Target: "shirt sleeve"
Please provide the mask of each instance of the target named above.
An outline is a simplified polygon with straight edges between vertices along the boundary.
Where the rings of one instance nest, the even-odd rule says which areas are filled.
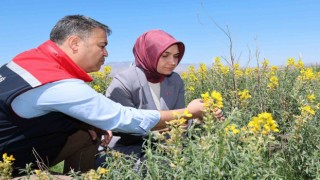
[[[15,112],[22,117],[30,118],[42,115],[54,111],[63,113],[89,124],[104,130],[110,130],[134,134],[137,135],[145,135],[160,121],[160,114],[158,111],[150,110],[140,110],[133,108],[125,107],[118,103],[116,103],[95,91],[83,81],[76,79],[69,79],[47,84],[28,91],[16,97],[12,104],[12,106]]]

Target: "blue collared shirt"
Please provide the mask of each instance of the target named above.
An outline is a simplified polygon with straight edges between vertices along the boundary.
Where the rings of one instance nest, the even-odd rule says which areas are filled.
[[[24,118],[31,118],[40,116],[52,112],[61,112],[86,123],[104,130],[110,130],[140,135],[145,135],[160,121],[160,112],[153,110],[144,110],[127,107],[125,107],[118,103],[114,102],[103,95],[98,93],[83,81],[78,79],[68,79],[49,83],[44,85],[30,90],[16,97],[12,103],[13,110],[20,116]]]

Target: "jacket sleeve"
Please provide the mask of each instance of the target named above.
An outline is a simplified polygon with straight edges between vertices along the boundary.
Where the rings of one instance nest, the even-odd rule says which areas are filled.
[[[106,91],[106,97],[107,97],[112,100],[119,103],[124,106],[135,107],[132,96],[132,92],[129,87],[128,84],[129,83],[127,79],[123,78],[124,77],[120,75],[116,75],[113,79]]]
[[[180,76],[176,72],[175,74],[175,79],[178,90],[178,97],[174,107],[174,109],[178,109],[185,108],[186,104],[185,106],[185,94],[184,83]]]

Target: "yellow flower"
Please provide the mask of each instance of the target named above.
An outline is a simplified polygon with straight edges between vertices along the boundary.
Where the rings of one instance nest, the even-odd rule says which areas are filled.
[[[190,81],[195,82],[199,79],[195,76],[196,75],[192,73],[188,75],[190,76],[189,77]]]
[[[185,109],[183,114],[185,118],[186,117],[192,117],[192,114],[189,113],[188,109]]]
[[[276,123],[271,123],[271,125],[270,126],[272,131],[275,132],[279,132],[279,131],[278,127]]]
[[[121,157],[121,153],[117,151],[112,151],[112,154],[115,159],[117,159]]]
[[[205,106],[208,107],[210,107],[214,109],[215,108],[222,108],[223,106],[223,101],[222,97],[220,93],[216,91],[212,91],[211,95],[209,95],[209,92],[207,92],[203,94],[201,94],[202,99],[203,98]]]
[[[302,106],[301,110],[303,114],[308,114],[315,115],[315,111],[310,107],[312,106],[307,105],[303,107]]]
[[[267,67],[268,67],[270,63],[269,62],[266,58],[262,63],[262,67],[266,68]]]
[[[178,113],[180,112],[173,111],[173,115],[176,119],[180,119],[184,117],[190,117],[188,118],[192,117],[192,114],[188,112],[190,111],[187,109],[185,109],[183,113]]]
[[[240,68],[240,65],[237,63],[235,63],[233,67],[234,67],[235,71],[236,70]]]
[[[187,79],[188,75],[188,73],[187,72],[183,72],[181,73],[181,77],[183,80]]]
[[[212,68],[216,67],[220,68],[224,65],[221,63],[221,58],[220,57],[216,57],[213,61]]]
[[[251,96],[248,90],[246,88],[245,90],[238,92],[238,97],[239,95],[240,100],[246,100],[251,98]]]
[[[270,133],[271,132],[279,132],[278,126],[275,120],[273,120],[271,113],[269,113],[263,112],[265,113],[258,114],[258,116],[257,117],[253,117],[251,121],[249,122],[248,127],[251,131],[251,132],[256,133],[254,134],[260,133],[264,135],[266,135]]]
[[[298,77],[299,80],[305,80],[309,81],[311,80],[315,80],[316,78],[315,74],[313,72],[312,68],[306,68],[308,69],[304,69],[300,71],[300,75]]]
[[[202,78],[200,79],[205,79],[207,76],[207,68],[205,64],[201,63],[198,71],[199,72],[198,76],[199,75],[198,77]]]
[[[205,92],[207,93],[201,94],[201,97],[205,100],[209,99],[209,92]]]
[[[111,71],[111,66],[104,66],[103,71],[104,69],[104,74],[107,75],[109,75]]]
[[[289,58],[287,61],[287,66],[294,66],[295,65],[295,61],[294,58]]]
[[[222,97],[220,93],[216,91],[212,91],[211,96],[211,97],[214,101],[215,105],[219,108],[222,108],[223,106],[223,101]]]
[[[2,156],[4,162],[6,163],[10,163],[16,159],[14,158],[13,155],[8,156],[7,153],[4,153]]]
[[[226,132],[228,132],[226,133],[231,132],[236,135],[237,134],[241,131],[235,127],[237,126],[234,124],[230,124],[232,125],[228,125],[225,129]]]
[[[246,68],[245,73],[246,76],[251,76],[251,74],[253,71],[253,69],[251,68]]]
[[[194,92],[195,90],[196,89],[192,86],[189,86],[187,89],[190,91]]]
[[[176,127],[186,124],[187,120],[184,118],[180,118],[182,117],[179,118],[174,120],[168,121],[166,121],[166,124],[173,126],[177,126]]]
[[[104,77],[105,79],[105,74],[102,72],[98,71],[97,73],[96,71],[97,78],[103,79]]]
[[[100,85],[94,85],[93,88],[95,91],[100,92],[101,92],[102,89],[101,89]]]
[[[278,66],[272,66],[271,69],[271,71],[276,72],[274,71],[278,71]]]
[[[234,134],[238,134],[240,131],[241,130],[236,129],[232,129],[232,133]]]
[[[269,80],[268,88],[272,89],[276,89],[278,86],[278,80],[277,76],[271,76]]]
[[[180,118],[178,121],[178,125],[182,125],[186,124],[187,120],[184,118]]]
[[[218,65],[222,65],[221,60],[221,58],[220,57],[216,57],[214,60],[214,63]]]
[[[198,71],[202,74],[206,74],[207,72],[207,68],[206,64],[202,63],[200,63],[200,66]]]
[[[220,66],[220,70],[223,75],[225,75],[229,73],[229,67],[225,66]]]
[[[107,174],[109,170],[105,168],[99,167],[98,166],[97,173],[101,175],[106,175]]]
[[[188,66],[188,67],[187,71],[190,72],[195,73],[195,66],[192,65]]]
[[[41,170],[37,169],[33,171],[37,174],[35,175],[40,175],[41,174]]]
[[[307,96],[308,101],[310,102],[314,102],[315,98],[316,98],[314,94],[311,94]]]
[[[101,175],[100,175],[94,170],[92,169],[88,171],[87,172],[82,174],[81,177],[81,179],[90,180],[99,180],[101,179]]]
[[[92,77],[96,78],[101,79],[105,77],[105,74],[103,72],[97,71],[99,72],[95,72],[89,73]]]
[[[302,60],[298,60],[297,64],[295,64],[295,68],[296,67],[300,69],[304,68],[304,64]]]
[[[236,70],[235,71],[235,76],[237,77],[241,77],[243,74],[242,70],[238,69]]]

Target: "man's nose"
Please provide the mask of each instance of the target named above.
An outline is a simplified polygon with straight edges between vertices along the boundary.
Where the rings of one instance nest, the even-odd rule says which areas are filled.
[[[104,49],[103,55],[106,57],[108,57],[108,53],[107,49]]]

